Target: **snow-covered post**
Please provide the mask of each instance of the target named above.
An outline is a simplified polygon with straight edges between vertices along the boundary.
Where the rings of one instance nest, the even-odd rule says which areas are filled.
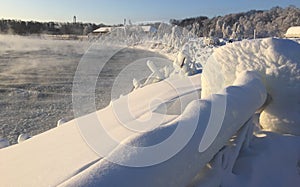
[[[194,120],[199,121],[193,136],[185,147],[172,158],[162,163],[147,167],[132,167],[122,166],[111,162],[104,158],[93,166],[62,184],[64,186],[143,186],[186,186],[192,179],[213,157],[246,122],[255,112],[259,108],[264,104],[267,94],[264,86],[259,75],[255,72],[243,72],[236,80],[233,85],[226,88],[218,94],[212,96],[212,97],[192,102],[188,105],[181,116],[169,124],[158,128],[152,131],[133,137],[122,143],[129,145],[148,146],[156,142],[158,137],[164,137],[174,131],[179,123],[183,123],[187,128]],[[206,129],[209,129],[208,123],[210,115],[216,115],[212,109],[212,105],[214,105],[217,97],[226,99],[226,109],[221,128],[215,139],[209,147],[202,152],[198,151],[199,145]],[[132,162],[139,159],[139,152],[131,152],[121,147],[114,150],[110,156],[114,156],[123,162]],[[150,157],[155,155],[147,155]]]

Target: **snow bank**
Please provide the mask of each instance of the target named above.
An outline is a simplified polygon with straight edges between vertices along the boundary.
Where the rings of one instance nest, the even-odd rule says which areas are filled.
[[[268,38],[269,39],[243,41],[225,45],[227,46],[218,48],[208,60],[206,65],[203,69],[202,86],[203,86],[202,95],[204,97],[216,92],[227,86],[232,84],[235,79],[237,74],[245,70],[254,70],[259,72],[262,76],[268,92],[272,96],[272,101],[265,109],[262,113],[260,119],[260,123],[266,131],[267,130],[283,133],[287,133],[296,135],[300,135],[300,78],[300,72],[299,68],[300,64],[300,45],[294,41],[282,39]]]
[[[171,134],[178,126],[183,125],[187,130],[191,128],[193,122],[198,121],[196,129],[187,145],[172,158],[160,164],[147,167],[129,167],[123,166],[110,162],[109,159],[103,159],[91,167],[62,184],[62,186],[186,186],[205,164],[210,161],[213,157],[252,115],[265,102],[266,96],[266,91],[259,76],[253,72],[245,72],[238,77],[232,86],[228,87],[219,94],[207,99],[203,100],[194,101],[190,103],[180,117],[165,125],[148,132],[128,138],[121,143],[124,144],[141,147],[155,144]],[[208,149],[203,152],[198,151],[200,141],[204,136],[204,131],[208,128],[209,116],[219,114],[213,114],[212,106],[218,104],[216,98],[225,98],[227,102],[225,116],[219,134]],[[109,157],[113,157],[124,162],[138,162],[142,158],[138,158],[144,153],[137,151],[129,151],[120,146],[113,151]],[[155,155],[147,155],[145,159],[153,157]],[[172,142],[176,144],[181,142]]]

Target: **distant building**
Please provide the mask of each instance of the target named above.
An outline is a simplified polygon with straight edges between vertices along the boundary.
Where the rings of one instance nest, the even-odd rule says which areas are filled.
[[[285,35],[285,37],[290,38],[300,38],[300,26],[292,26],[294,27],[290,27],[287,31]]]
[[[114,29],[124,29],[124,26],[120,26],[122,27],[101,27],[97,29],[92,32],[94,34],[105,34],[110,32]],[[142,30],[146,33],[156,33],[157,31],[157,29],[155,27],[151,26],[136,26],[141,28],[142,28]],[[134,27],[135,27],[135,26],[131,26]]]
[[[92,32],[94,34],[103,34],[108,33],[112,31],[113,27],[101,27],[97,29]]]
[[[144,32],[149,33],[156,33],[157,31],[157,29],[155,27],[151,26],[141,26],[141,28],[142,28]]]

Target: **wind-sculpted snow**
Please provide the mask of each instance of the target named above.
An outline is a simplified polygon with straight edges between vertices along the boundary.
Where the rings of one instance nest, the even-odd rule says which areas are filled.
[[[266,87],[272,99],[271,103],[265,108],[260,117],[260,123],[266,131],[267,130],[298,135],[300,135],[300,78],[300,72],[299,68],[300,64],[300,45],[292,40],[269,38],[268,39],[256,40],[247,40],[240,42],[236,42],[232,44],[228,44],[215,50],[214,54],[209,58],[203,72],[202,83],[203,88],[202,95],[204,97],[221,89],[231,84],[235,79],[237,74],[245,70],[254,70],[259,72],[262,76]]]

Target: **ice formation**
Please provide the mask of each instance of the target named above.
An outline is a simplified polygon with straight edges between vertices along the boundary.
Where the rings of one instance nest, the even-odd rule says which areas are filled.
[[[202,83],[202,97],[206,97],[212,93],[215,93],[225,87],[232,84],[236,77],[237,73],[247,70],[254,70],[258,72],[262,75],[266,88],[272,99],[271,103],[265,108],[260,117],[260,123],[263,127],[266,130],[297,135],[300,135],[300,78],[300,72],[299,68],[300,64],[300,45],[293,41],[284,39],[268,38],[269,39],[253,40],[246,40],[241,42],[237,42],[218,48],[208,60],[203,70]]]

